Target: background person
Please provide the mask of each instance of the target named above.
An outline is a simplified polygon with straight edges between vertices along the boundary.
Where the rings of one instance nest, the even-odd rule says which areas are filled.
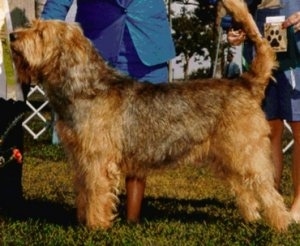
[[[227,57],[227,62],[224,69],[224,75],[223,75],[225,78],[232,79],[239,77],[241,73],[240,68],[233,60],[234,56],[232,52],[228,52]]]

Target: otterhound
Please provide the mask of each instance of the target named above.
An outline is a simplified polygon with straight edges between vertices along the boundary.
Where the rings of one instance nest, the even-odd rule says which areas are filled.
[[[269,134],[270,130],[261,107],[264,91],[276,63],[274,53],[268,44],[259,34],[251,16],[242,0],[224,0],[225,6],[255,44],[257,56],[253,61],[250,71],[244,74],[234,82],[223,79],[208,79],[204,81],[191,81],[180,84],[175,83],[154,85],[149,83],[140,83],[115,71],[102,59],[89,40],[85,38],[77,24],[68,24],[61,21],[35,21],[27,28],[20,29],[10,34],[12,52],[20,82],[39,81],[46,91],[53,108],[58,115],[57,131],[75,169],[76,200],[78,219],[90,228],[110,228],[116,212],[118,186],[121,172],[141,178],[145,178],[150,168],[159,168],[174,164],[189,164],[198,163],[206,157],[210,157],[212,170],[226,178],[237,198],[237,204],[245,220],[252,221],[259,219],[262,215],[271,226],[279,230],[285,230],[290,222],[290,215],[285,206],[281,196],[274,187],[274,172],[271,157]]]

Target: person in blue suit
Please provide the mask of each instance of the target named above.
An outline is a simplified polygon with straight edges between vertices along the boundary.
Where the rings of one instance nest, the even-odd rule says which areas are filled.
[[[74,20],[80,24],[86,37],[91,40],[103,58],[108,61],[110,65],[138,80],[154,83],[166,82],[168,79],[168,71],[167,62],[175,56],[175,51],[169,25],[165,4],[163,0],[88,0],[77,0],[77,12]],[[42,19],[59,19],[64,20],[74,0],[48,0],[45,5],[42,14]]]
[[[147,81],[151,83],[160,83],[168,81],[168,61],[175,56],[175,50],[172,38],[165,5],[164,0],[77,0],[77,10],[75,18],[76,22],[80,23],[86,37],[90,39],[101,55],[111,66],[124,73],[142,82]],[[144,195],[146,180],[135,177],[126,177],[127,205],[127,220],[130,222],[139,222],[142,202]],[[48,0],[45,5],[42,13],[41,18],[46,19],[57,19],[64,20],[74,0]]]

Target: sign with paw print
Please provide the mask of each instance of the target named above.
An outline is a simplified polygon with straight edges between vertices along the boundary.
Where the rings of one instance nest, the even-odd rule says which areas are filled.
[[[268,41],[275,52],[286,52],[287,50],[287,34],[286,29],[282,29],[282,23],[286,17],[282,16],[275,16],[273,17],[268,17],[266,18],[266,22],[264,25],[264,36]]]

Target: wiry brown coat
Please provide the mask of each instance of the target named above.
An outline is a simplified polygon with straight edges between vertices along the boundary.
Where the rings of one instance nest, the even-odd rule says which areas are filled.
[[[279,230],[286,229],[290,221],[290,216],[284,205],[283,200],[274,187],[273,169],[270,151],[269,128],[261,108],[261,102],[273,68],[276,64],[274,54],[266,41],[262,39],[242,0],[224,0],[225,6],[242,25],[251,40],[255,43],[257,55],[252,64],[251,70],[234,81],[222,79],[209,79],[202,81],[191,81],[180,84],[167,84],[155,85],[148,83],[141,83],[120,74],[108,66],[91,44],[83,35],[81,30],[76,24],[69,24],[59,21],[35,21],[29,28],[17,30],[11,34],[11,46],[20,81],[26,83],[35,80],[43,84],[54,110],[58,113],[57,129],[76,171],[75,184],[77,192],[77,207],[79,220],[85,223],[91,228],[101,227],[106,228],[110,226],[116,208],[118,184],[121,170],[128,175],[144,177],[150,168],[160,168],[172,164],[200,164],[202,159],[210,156],[212,168],[229,182],[237,197],[237,203],[245,219],[249,221],[259,219],[261,212],[270,225]]]

